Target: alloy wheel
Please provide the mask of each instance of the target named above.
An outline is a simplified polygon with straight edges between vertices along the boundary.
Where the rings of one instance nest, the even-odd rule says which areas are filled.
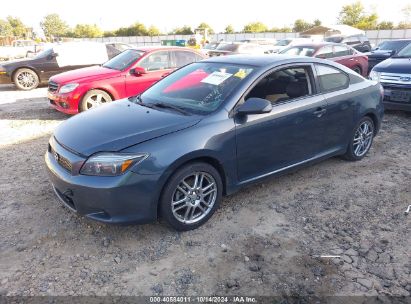
[[[205,172],[195,172],[183,178],[179,183],[173,194],[171,203],[172,207],[172,212],[175,218],[180,222],[187,224],[192,224],[202,220],[212,209],[217,197],[217,184],[214,178],[209,174]]]
[[[36,84],[36,80],[35,76],[32,73],[24,71],[18,74],[16,78],[20,86],[26,89],[28,89],[33,88]]]
[[[111,100],[106,100],[105,96],[102,94],[93,94],[87,98],[86,103],[87,109],[95,108],[102,105],[103,103],[108,102]]]
[[[372,142],[373,132],[374,132],[372,123],[371,122],[366,120],[366,121],[362,122],[355,132],[353,143],[353,149],[355,156],[360,157],[361,157],[366,154],[370,147]]]

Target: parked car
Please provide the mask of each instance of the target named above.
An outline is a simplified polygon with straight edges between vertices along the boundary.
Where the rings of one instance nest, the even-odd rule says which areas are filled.
[[[324,42],[322,43],[317,43],[303,44],[290,47],[286,49],[281,52],[282,54],[293,55],[299,55],[303,56],[314,57],[331,60],[339,63],[353,70],[359,74],[363,76],[368,76],[368,58],[367,56],[344,44],[328,43]]]
[[[408,44],[406,47],[390,58],[383,61],[375,66],[370,73],[370,79],[380,82],[384,89],[384,105],[386,109],[411,111],[411,44]]]
[[[395,40],[385,41],[379,44],[377,48],[366,54],[368,56],[368,60],[369,64],[368,70],[371,71],[372,68],[379,63],[389,58],[397,53],[405,47],[411,43],[411,39],[397,39],[399,40]]]
[[[361,52],[369,52],[372,48],[368,38],[365,34],[355,34],[353,35],[335,35],[327,37],[324,38],[324,41],[328,42],[341,43],[346,44]]]
[[[141,223],[155,220],[159,216],[177,230],[194,229],[207,221],[219,205],[223,195],[228,195],[249,184],[338,155],[350,160],[360,160],[366,155],[380,127],[383,114],[381,86],[334,62],[313,58],[278,55],[260,56],[240,55],[215,57],[185,66],[152,86],[142,94],[109,104],[73,117],[60,124],[50,139],[45,158],[51,182],[57,196],[65,206],[88,218],[107,223]]]
[[[12,46],[0,46],[0,60],[7,60],[23,58],[27,57],[31,54],[37,52],[37,46],[35,41],[31,40],[14,40],[11,45]]]
[[[283,50],[291,46],[304,43],[311,43],[312,41],[311,39],[307,38],[285,38],[287,39],[278,40],[273,47],[271,51],[271,53],[279,53]]]
[[[75,114],[98,106],[104,103],[134,95],[142,92],[156,82],[170,73],[175,69],[192,62],[201,60],[206,57],[198,52],[190,48],[174,47],[166,47],[141,47],[133,49],[129,49],[123,52],[102,65],[79,69],[59,74],[50,78],[48,89],[48,96],[51,106],[60,111],[69,114]]]
[[[232,43],[227,43],[221,44],[215,49],[208,52],[209,57],[229,55],[244,54],[264,54],[266,50],[264,47],[258,44],[250,43],[234,42],[230,42]]]
[[[0,64],[0,84],[15,84],[18,89],[25,90],[31,90],[48,81],[50,77],[59,73],[76,69],[104,63],[116,53],[111,46],[107,46],[103,43],[87,42],[71,42],[57,45],[44,51],[29,59],[12,61]]]

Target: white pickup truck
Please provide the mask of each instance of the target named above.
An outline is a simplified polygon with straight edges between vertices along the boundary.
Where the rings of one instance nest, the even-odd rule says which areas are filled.
[[[37,53],[39,51],[35,41],[31,40],[17,40],[13,41],[11,46],[0,46],[0,60],[8,60],[28,57],[33,54]]]

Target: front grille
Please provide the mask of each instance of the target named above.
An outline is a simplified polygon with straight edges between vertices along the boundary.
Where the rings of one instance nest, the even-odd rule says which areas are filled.
[[[50,146],[49,148],[50,152],[58,163],[58,164],[71,173],[72,171],[72,165],[69,160],[64,157],[60,154],[58,153]]]
[[[411,86],[410,88],[406,88],[399,86],[392,86],[385,84],[383,84],[383,88],[386,93],[384,96],[384,101],[389,101],[397,103],[411,104]]]
[[[411,74],[405,74],[385,73],[381,73],[380,77],[380,81],[383,83],[387,83],[400,84],[407,85],[409,84],[411,88]]]
[[[58,88],[58,84],[56,82],[50,81],[48,83],[48,90],[51,92],[56,92]]]

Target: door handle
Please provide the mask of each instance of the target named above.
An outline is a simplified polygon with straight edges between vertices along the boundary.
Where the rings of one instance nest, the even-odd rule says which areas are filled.
[[[326,109],[324,108],[317,108],[317,110],[313,112],[314,115],[318,117],[319,117],[323,116],[326,112]]]

